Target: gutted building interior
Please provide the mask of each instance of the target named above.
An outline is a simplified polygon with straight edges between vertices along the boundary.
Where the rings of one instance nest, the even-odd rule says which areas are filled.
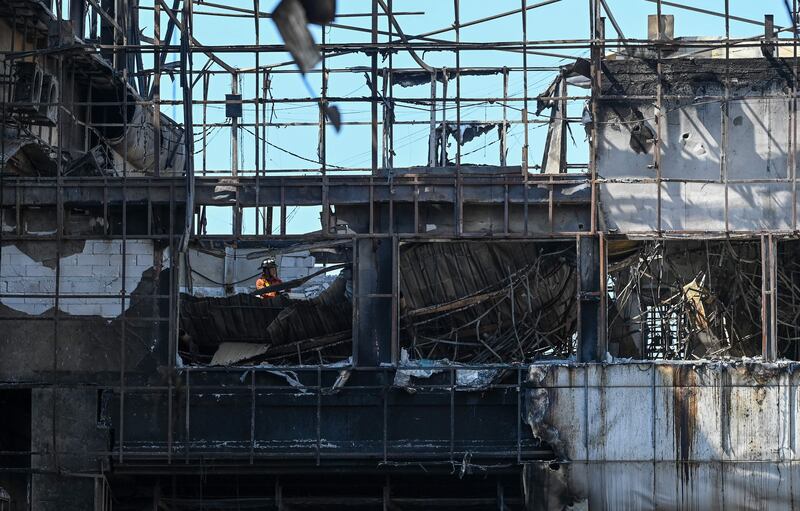
[[[573,510],[577,509],[796,509],[799,484],[800,234],[798,227],[798,2],[623,0],[484,2],[405,0],[85,0],[2,0],[0,9],[0,511],[419,509]]]

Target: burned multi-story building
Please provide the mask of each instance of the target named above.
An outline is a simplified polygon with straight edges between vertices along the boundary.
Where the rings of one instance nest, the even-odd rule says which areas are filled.
[[[340,3],[284,0],[279,5],[175,0],[5,0],[0,15],[0,510],[221,509],[705,509],[794,508],[800,284],[797,257],[797,31],[777,26],[770,14],[756,19],[738,13],[651,0],[648,22],[629,28],[613,15],[623,1],[589,1],[587,33],[536,39],[535,24],[586,3],[564,0],[517,4],[510,10],[453,3],[450,20],[424,16],[428,2],[368,0]],[[669,10],[724,21],[724,33],[703,37],[678,37]],[[275,266],[277,277],[256,286],[262,266]]]

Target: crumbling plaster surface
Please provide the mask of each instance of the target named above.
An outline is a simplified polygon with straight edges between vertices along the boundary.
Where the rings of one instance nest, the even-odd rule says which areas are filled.
[[[140,283],[144,272],[157,265],[162,269],[169,267],[168,250],[156,250],[151,240],[126,240],[125,245],[125,277],[122,276],[123,244],[122,240],[86,240],[82,251],[60,258],[58,310],[72,315],[101,316],[105,318],[119,317],[123,310],[120,295],[124,287],[126,293],[131,294]],[[37,244],[44,246],[45,242],[29,242],[23,249],[16,245],[4,245],[0,257],[0,293],[21,295],[56,294],[56,266],[36,257]],[[54,298],[17,297],[1,296],[0,302],[14,310],[28,314],[39,315],[56,306]],[[124,310],[130,308],[131,300],[125,300]],[[96,295],[92,297],[80,297],[80,295]]]
[[[636,362],[604,364],[535,364],[529,368],[526,419],[534,434],[552,446],[557,458],[554,463],[532,465],[526,470],[531,493],[546,487],[547,507],[536,504],[530,509],[565,509],[568,504],[588,503],[590,509],[795,509],[800,505],[792,500],[792,486],[800,483],[797,440],[800,429],[796,416],[800,378],[799,365],[791,362],[767,364],[756,361],[734,362]]]

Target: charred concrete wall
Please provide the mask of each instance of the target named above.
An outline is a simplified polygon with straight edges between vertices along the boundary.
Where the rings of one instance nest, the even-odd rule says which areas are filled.
[[[682,363],[536,364],[529,368],[527,399],[527,421],[535,436],[551,444],[557,458],[554,463],[530,465],[527,469],[528,486],[531,490],[531,509],[558,509],[580,503],[591,509],[796,509],[797,503],[793,496],[800,473],[797,468],[798,454],[798,365],[793,363],[727,362],[697,362]]]
[[[597,168],[600,179],[600,205],[605,230],[615,233],[696,232],[791,231],[796,223],[793,213],[793,180],[796,173],[790,163],[791,133],[797,130],[797,118],[791,111],[790,91],[794,86],[788,61],[780,59],[735,59],[728,63],[723,59],[677,59],[664,62],[661,95],[665,98],[658,110],[656,61],[622,60],[604,62],[603,95],[610,97],[598,103],[597,135],[598,139]]]
[[[31,456],[31,465],[34,471],[31,477],[31,509],[50,511],[69,509],[95,509],[94,479],[87,474],[100,474],[108,465],[108,456],[103,454],[110,449],[110,430],[98,420],[98,393],[96,389],[53,389],[36,389],[32,394],[32,416],[36,418],[31,425],[32,451],[39,454]],[[65,477],[59,474],[84,474],[84,477]]]

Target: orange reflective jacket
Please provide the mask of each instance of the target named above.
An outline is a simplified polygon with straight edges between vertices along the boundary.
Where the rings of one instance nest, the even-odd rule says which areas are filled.
[[[258,278],[256,282],[256,286],[257,290],[264,289],[264,288],[282,283],[281,279],[274,277],[265,277],[263,276]],[[257,295],[261,298],[273,298],[277,296],[277,291],[273,291],[265,294]]]

